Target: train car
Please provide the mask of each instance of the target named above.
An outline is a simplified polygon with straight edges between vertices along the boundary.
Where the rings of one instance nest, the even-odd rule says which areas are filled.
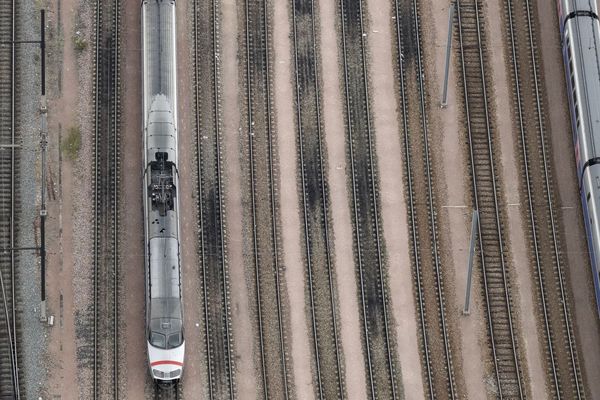
[[[600,25],[596,0],[557,0],[560,27],[561,43],[565,69],[569,105],[571,114],[572,130],[577,167],[577,174],[583,210],[589,252],[596,297],[597,311],[600,316],[600,282],[599,278],[600,244],[600,57],[598,53],[600,49]]]
[[[154,380],[161,383],[176,382],[182,377],[185,350],[181,282],[180,238],[179,234],[178,167],[177,94],[176,79],[176,21],[174,0],[143,0],[141,5],[143,82],[143,158],[144,162],[143,187],[145,250],[146,310],[146,334],[150,373]]]

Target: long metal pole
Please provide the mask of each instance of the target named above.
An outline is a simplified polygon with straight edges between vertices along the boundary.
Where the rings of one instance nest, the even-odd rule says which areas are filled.
[[[470,298],[472,275],[475,243],[477,239],[477,235],[479,222],[479,217],[478,210],[474,210],[472,217],[472,226],[471,231],[470,246],[468,266],[468,271],[466,288],[465,301],[463,312],[463,315],[470,315]]]
[[[445,73],[443,91],[441,103],[441,107],[444,108],[447,106],[447,97],[448,87],[449,71],[450,55],[452,40],[452,24],[455,6],[452,2],[449,8],[448,27],[448,31],[446,51],[445,69]]]
[[[47,138],[47,108],[45,96],[45,10],[41,9],[41,39],[40,43],[41,53],[41,104],[40,108],[41,114],[41,137],[40,142],[42,157],[42,176],[41,187],[40,234],[41,248],[40,252],[41,276],[40,282],[41,290],[41,309],[40,320],[43,322],[47,321],[46,310],[46,290],[45,284],[46,258],[45,235],[45,221],[47,214],[45,199],[46,193],[46,160]]]
[[[43,9],[40,11],[41,15],[41,29],[40,33],[41,37],[40,43],[41,55],[41,95],[45,97],[45,39],[45,10]]]

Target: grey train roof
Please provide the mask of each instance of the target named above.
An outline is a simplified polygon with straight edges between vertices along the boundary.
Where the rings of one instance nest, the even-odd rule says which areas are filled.
[[[144,182],[147,253],[146,261],[149,271],[148,294],[150,302],[148,306],[149,330],[164,335],[168,342],[183,330],[183,312],[181,303],[178,204],[177,141],[176,62],[173,56],[175,52],[175,20],[173,0],[150,0],[143,3],[143,45],[144,89],[143,104],[145,159],[146,166]]]
[[[146,154],[146,162],[150,162],[154,155],[150,148],[168,148],[169,160],[177,164],[177,149],[176,126],[177,117],[176,100],[176,60],[172,57],[175,52],[175,35],[173,34],[175,22],[174,8],[174,1],[170,0],[146,1],[143,9],[145,22],[143,35],[144,47],[144,106],[144,126],[149,129],[147,140],[148,154]],[[160,125],[172,123],[172,128],[168,127],[164,131]],[[169,143],[167,135],[172,135],[173,140]],[[155,138],[156,142],[151,141]]]
[[[564,17],[568,15],[573,12],[580,11],[590,11],[596,14],[598,13],[597,8],[596,0],[559,0],[562,12]]]
[[[180,285],[178,247],[177,239],[171,238],[154,238],[150,240],[150,282],[151,288],[150,292],[152,303],[150,318],[154,320],[157,318],[168,318],[181,319],[182,317],[180,302]]]
[[[573,98],[575,105],[575,123],[579,138],[579,159],[584,161],[600,156],[600,108],[589,108],[589,104],[600,104],[600,59],[597,48],[600,43],[595,43],[600,40],[600,24],[598,19],[586,16],[568,19],[564,28],[563,45],[568,46],[569,50],[567,61],[572,74],[566,78],[571,81]]]
[[[167,153],[167,160],[177,165],[177,134],[175,122],[175,114],[165,95],[160,94],[153,97],[148,113],[146,129],[146,143],[147,149],[146,162],[151,162],[156,160],[156,153]]]
[[[171,103],[175,97],[175,60],[170,58],[174,54],[175,38],[172,33],[174,24],[174,1],[148,1],[144,7],[145,17],[144,36],[143,38],[144,42],[145,56],[144,61],[146,68],[145,82],[146,86],[145,96],[151,97],[157,94],[164,94]]]

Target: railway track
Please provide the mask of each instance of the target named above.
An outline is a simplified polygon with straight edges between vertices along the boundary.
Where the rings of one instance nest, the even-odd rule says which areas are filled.
[[[17,123],[18,104],[16,103],[17,69],[16,47],[9,44],[16,39],[16,4],[14,0],[0,0],[0,41],[9,43],[0,44],[0,249],[11,249],[16,247],[19,197],[18,173],[19,169],[19,137]],[[20,347],[19,336],[20,325],[18,319],[18,300],[16,292],[18,253],[10,250],[0,251],[0,398],[20,399],[24,395],[20,379],[19,360]]]
[[[293,0],[292,11],[296,100],[296,125],[299,148],[298,163],[302,192],[301,208],[303,217],[305,262],[308,291],[308,308],[311,314],[311,323],[315,388],[319,399],[342,399],[346,397],[345,383],[339,328],[335,278],[330,232],[331,226],[330,205],[326,178],[327,174],[325,140],[322,129],[319,66],[317,36],[315,24],[315,9],[313,0]]]
[[[180,382],[175,384],[162,385],[154,384],[154,400],[183,400],[183,386]]]
[[[440,259],[434,187],[434,175],[433,164],[430,153],[430,142],[427,117],[427,102],[424,81],[425,74],[422,53],[419,2],[415,0],[394,0],[397,47],[397,69],[399,76],[400,101],[402,113],[402,135],[405,157],[404,173],[408,196],[408,215],[411,238],[411,253],[415,282],[415,288],[421,335],[421,352],[423,359],[427,396],[431,398],[443,398],[454,399],[458,397],[458,392],[454,374],[448,325],[446,321],[442,267]],[[414,188],[426,188],[426,190],[418,190]]]
[[[507,249],[503,237],[502,221],[503,213],[498,201],[501,197],[497,165],[493,157],[496,153],[495,133],[490,113],[489,90],[489,81],[486,76],[486,59],[487,55],[485,31],[483,27],[482,4],[480,0],[456,1],[458,21],[459,59],[463,85],[464,104],[469,146],[474,208],[479,211],[478,241],[482,271],[486,315],[491,353],[489,357],[493,365],[497,395],[501,398],[525,398],[526,392],[513,313],[509,272],[506,260]]]
[[[235,398],[234,366],[229,287],[229,276],[226,251],[225,203],[222,176],[222,124],[220,102],[219,23],[219,1],[203,2],[195,0],[193,4],[194,22],[193,30],[194,44],[194,95],[196,111],[196,154],[198,185],[199,247],[199,255],[202,271],[203,303],[205,326],[205,348],[207,364],[208,395],[210,399]]]
[[[340,0],[341,45],[343,53],[343,68],[347,140],[349,163],[351,167],[350,185],[352,222],[354,229],[354,252],[357,271],[360,311],[363,330],[363,348],[366,364],[368,396],[373,399],[379,398],[394,399],[399,398],[397,362],[395,352],[394,334],[392,328],[389,306],[386,263],[384,257],[384,243],[379,213],[379,195],[374,137],[369,106],[369,94],[366,43],[367,31],[364,24],[362,0]]]
[[[284,318],[284,302],[283,278],[279,242],[279,218],[277,184],[277,161],[271,73],[271,47],[269,19],[270,11],[266,0],[247,0],[243,2],[244,28],[244,70],[246,93],[246,104],[247,142],[245,151],[248,161],[247,171],[249,182],[249,191],[244,200],[250,204],[250,254],[253,262],[258,332],[259,366],[262,394],[265,399],[273,397],[289,399],[293,395],[291,366],[288,361],[286,324]]]
[[[581,399],[585,397],[570,311],[566,277],[563,272],[562,247],[556,225],[557,215],[554,204],[554,190],[552,181],[551,156],[551,146],[547,136],[544,96],[542,90],[539,60],[536,43],[535,6],[528,0],[517,3],[513,0],[504,0],[506,34],[509,39],[507,43],[514,94],[513,108],[517,117],[515,130],[518,134],[521,152],[521,162],[523,174],[521,191],[529,206],[522,211],[528,224],[532,263],[537,289],[540,325],[543,329],[543,347],[546,352],[547,385],[553,398]]]
[[[119,236],[120,146],[120,14],[120,0],[113,0],[109,2],[96,1],[95,84],[94,88],[95,102],[94,161],[94,278],[93,353],[93,398],[119,398],[119,344],[118,340],[119,324]]]

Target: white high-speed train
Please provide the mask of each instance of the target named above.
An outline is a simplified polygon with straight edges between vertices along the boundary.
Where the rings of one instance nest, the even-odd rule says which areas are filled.
[[[175,382],[182,378],[185,346],[184,339],[179,229],[178,172],[178,153],[176,63],[176,31],[175,0],[143,0],[141,8],[143,81],[143,131],[144,167],[143,186],[145,238],[146,304],[146,334],[150,372],[154,380],[161,382]]]
[[[600,25],[596,0],[557,0],[563,56],[566,75],[568,97],[571,114],[572,129],[577,167],[577,172],[584,217],[598,312],[600,315],[600,281],[599,272],[600,252],[600,54]]]

